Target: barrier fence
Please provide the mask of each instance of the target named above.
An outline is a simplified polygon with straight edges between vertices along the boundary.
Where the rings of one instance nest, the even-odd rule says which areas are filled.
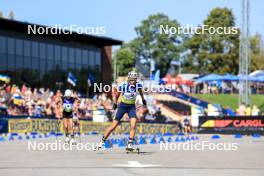
[[[56,119],[29,118],[28,118],[0,118],[0,133],[21,133],[38,132],[42,133],[59,132],[63,132],[63,120],[59,121]],[[176,134],[177,130],[176,125],[172,124],[162,124],[142,123],[137,123],[137,132],[141,134],[170,133]],[[108,126],[109,126],[111,122],[102,122],[104,123],[80,120],[80,133],[89,133],[95,131],[99,133],[103,133]],[[129,132],[130,127],[130,123],[123,122],[116,128],[115,133],[118,134]]]
[[[224,116],[220,117],[210,116],[200,116],[199,119],[199,123],[198,132],[201,133],[215,133],[232,134],[236,133],[247,134],[259,133],[264,134],[264,116]]]

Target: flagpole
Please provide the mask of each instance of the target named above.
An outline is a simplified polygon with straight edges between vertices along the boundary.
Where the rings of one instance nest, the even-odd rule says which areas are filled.
[[[86,94],[87,98],[89,98],[89,84],[87,79],[87,81]]]

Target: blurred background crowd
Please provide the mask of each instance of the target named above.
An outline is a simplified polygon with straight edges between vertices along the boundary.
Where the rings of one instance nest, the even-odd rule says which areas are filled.
[[[62,118],[62,107],[61,98],[64,94],[59,90],[53,91],[49,89],[41,88],[31,88],[24,85],[20,87],[16,85],[9,85],[5,84],[0,87],[0,107],[2,115],[17,116],[23,116],[46,117],[51,117]],[[93,96],[93,98],[82,98],[81,95],[74,91],[73,94],[74,97],[78,97],[79,100],[75,103],[74,107],[74,111],[76,116],[81,119],[93,120],[93,117],[100,116],[100,117],[104,116],[106,121],[112,120],[114,114],[114,110],[112,108],[112,102],[110,98],[104,93]],[[137,100],[137,110],[138,116],[140,121],[165,121],[165,117],[162,116],[160,112],[159,106],[155,104],[150,107],[150,111],[146,108],[144,108]],[[125,115],[124,120],[127,121],[130,119]]]
[[[0,102],[0,106],[3,112],[5,111],[7,115],[24,115],[41,117],[43,116],[54,117],[54,116],[58,118],[62,117],[62,109],[61,98],[63,94],[60,90],[52,91],[48,89],[40,88],[36,88],[32,89],[24,85],[21,87],[14,85],[3,85],[0,89],[0,95],[1,97]],[[92,118],[92,113],[91,115],[92,110],[96,109],[102,106],[102,101],[106,102],[111,100],[107,99],[105,95],[96,97],[95,99],[80,99],[80,102],[76,106],[80,112],[79,115],[85,118]],[[73,92],[73,96],[77,97],[78,96],[77,92]]]

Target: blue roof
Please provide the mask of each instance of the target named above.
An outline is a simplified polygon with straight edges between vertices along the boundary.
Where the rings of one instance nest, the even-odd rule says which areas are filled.
[[[207,75],[196,80],[197,83],[205,82],[214,81],[221,81],[222,80],[222,76],[215,74],[211,74]]]

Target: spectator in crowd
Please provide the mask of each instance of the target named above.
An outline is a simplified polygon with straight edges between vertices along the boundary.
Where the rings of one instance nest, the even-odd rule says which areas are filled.
[[[53,90],[42,88],[35,88],[33,89],[24,85],[20,87],[16,85],[8,85],[4,84],[3,86],[0,86],[0,106],[2,114],[5,114],[13,116],[33,116],[41,118],[44,117],[51,117],[62,118],[62,106],[60,102],[62,94],[60,90],[53,91]],[[110,121],[111,120],[111,116],[114,112],[112,108],[112,102],[104,92],[95,96],[91,99],[84,98],[80,98],[80,101],[78,111],[78,118],[92,120],[93,116],[93,112],[99,108],[104,109],[108,115]],[[141,107],[142,103],[138,102],[137,106],[139,107],[136,112],[141,122],[145,121],[145,116],[152,117],[150,121],[155,122],[157,121],[162,122],[166,121],[166,117],[162,115],[158,104],[157,104],[153,99],[149,101],[154,105],[149,106],[149,109]],[[123,119],[128,121],[129,119],[126,115]],[[78,96],[78,92],[74,92],[74,96]]]
[[[246,114],[246,107],[244,103],[242,103],[237,110],[237,114],[242,116]]]
[[[246,116],[251,116],[251,107],[248,103],[247,105],[246,110]]]
[[[254,116],[258,116],[260,113],[260,111],[256,105],[254,105],[252,109],[252,115]]]

